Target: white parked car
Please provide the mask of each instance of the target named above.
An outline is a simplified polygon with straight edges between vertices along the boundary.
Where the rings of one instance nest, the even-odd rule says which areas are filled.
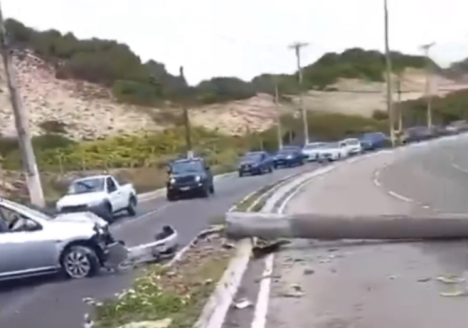
[[[340,141],[341,146],[346,149],[348,155],[354,155],[359,154],[363,152],[363,148],[359,139],[355,138],[350,138]]]
[[[110,175],[98,175],[74,180],[69,187],[67,194],[60,199],[56,204],[56,208],[59,213],[84,212],[89,211],[99,216],[108,222],[112,222],[114,218],[114,214],[125,211],[132,216],[136,215],[137,199],[137,194],[132,184],[120,185],[116,179]]]
[[[314,142],[306,144],[303,148],[302,152],[309,162],[310,161],[317,161],[319,156],[320,150],[320,148],[324,146],[327,143],[321,142]]]
[[[347,157],[348,155],[348,151],[344,145],[338,142],[328,142],[330,143],[326,143],[318,149],[317,148],[318,154],[318,160],[319,162],[328,161],[336,161]]]

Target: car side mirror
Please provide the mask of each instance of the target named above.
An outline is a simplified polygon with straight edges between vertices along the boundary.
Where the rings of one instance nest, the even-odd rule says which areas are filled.
[[[172,170],[169,166],[167,169],[167,174],[171,174],[172,172]]]
[[[210,171],[210,167],[209,166],[205,166],[205,170]]]

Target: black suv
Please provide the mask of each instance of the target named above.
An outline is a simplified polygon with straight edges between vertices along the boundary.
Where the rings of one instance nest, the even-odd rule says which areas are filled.
[[[207,197],[215,192],[214,187],[214,181],[212,173],[202,158],[191,158],[189,159],[182,159],[176,160],[170,163],[168,169],[167,193],[166,194],[167,200],[172,201],[181,197],[179,196],[186,195]]]

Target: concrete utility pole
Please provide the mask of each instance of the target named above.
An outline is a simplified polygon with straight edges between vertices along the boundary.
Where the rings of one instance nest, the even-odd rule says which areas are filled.
[[[425,95],[427,102],[427,125],[429,128],[432,127],[432,106],[431,83],[431,63],[429,57],[429,53],[430,49],[436,44],[433,41],[432,43],[426,44],[421,46],[422,51],[423,50],[426,62],[426,74],[425,91]]]
[[[393,106],[392,78],[392,66],[390,53],[389,46],[389,24],[388,11],[387,0],[384,0],[384,30],[385,48],[386,70],[387,103],[387,107],[389,123],[389,131],[393,148],[395,145],[394,117]]]
[[[398,129],[399,135],[401,135],[403,130],[403,109],[401,106],[401,92],[402,94],[401,85],[402,79],[400,73],[397,77],[397,92],[398,114]]]
[[[278,84],[276,80],[275,81],[275,87],[274,85],[275,91],[275,103],[277,115],[277,123],[276,121],[277,127],[277,134],[278,150],[282,149],[283,145],[283,140],[281,122],[281,115],[279,103],[279,95]]]
[[[191,128],[189,115],[187,106],[186,102],[190,99],[191,95],[187,93],[190,93],[190,87],[187,87],[187,88],[184,93],[183,97],[184,99],[182,103],[183,108],[183,122],[185,129],[186,148],[187,150],[187,158],[191,158],[193,157],[193,153],[191,135]],[[180,68],[180,77],[186,82],[184,73],[184,69],[182,65]]]
[[[2,10],[0,5],[0,39],[1,54],[5,70],[5,76],[9,91],[11,104],[14,114],[16,128],[18,136],[18,141],[21,157],[23,170],[26,176],[26,181],[29,193],[31,203],[41,207],[45,206],[44,196],[39,173],[33,148],[29,128],[29,122],[21,102],[21,98],[16,85],[16,80],[12,65],[12,59],[10,53],[8,38],[6,31]]]
[[[301,111],[303,122],[303,126],[304,140],[305,144],[309,143],[309,133],[307,115],[306,109],[304,108],[303,101],[303,74],[301,64],[301,48],[308,46],[308,43],[303,43],[297,42],[289,46],[290,49],[294,49],[296,56],[297,61],[298,79],[300,89],[299,98],[299,106]]]
[[[258,237],[264,239],[291,238],[332,240],[337,239],[369,239],[373,240],[384,239],[398,240],[425,239],[433,239],[437,240],[446,239],[466,239],[468,235],[468,221],[465,214],[446,214],[422,216],[392,215],[386,215],[364,216],[322,215],[310,213],[292,214],[280,214],[260,212],[227,212],[226,217],[226,233],[228,237],[236,240],[244,238]]]

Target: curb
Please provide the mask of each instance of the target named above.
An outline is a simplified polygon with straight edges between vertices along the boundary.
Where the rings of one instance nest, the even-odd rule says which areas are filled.
[[[196,322],[193,326],[195,328],[221,328],[224,322],[225,317],[232,303],[234,297],[242,281],[243,275],[247,269],[255,239],[242,239],[236,243],[236,253],[230,261],[222,276],[204,307],[201,314]],[[276,183],[272,184],[272,188],[262,194],[250,205],[250,209],[255,207],[261,201],[269,197],[282,187],[303,173],[295,173],[287,176]],[[244,201],[260,190],[257,190],[244,197],[239,203]],[[234,204],[229,211],[233,211],[237,208]]]

